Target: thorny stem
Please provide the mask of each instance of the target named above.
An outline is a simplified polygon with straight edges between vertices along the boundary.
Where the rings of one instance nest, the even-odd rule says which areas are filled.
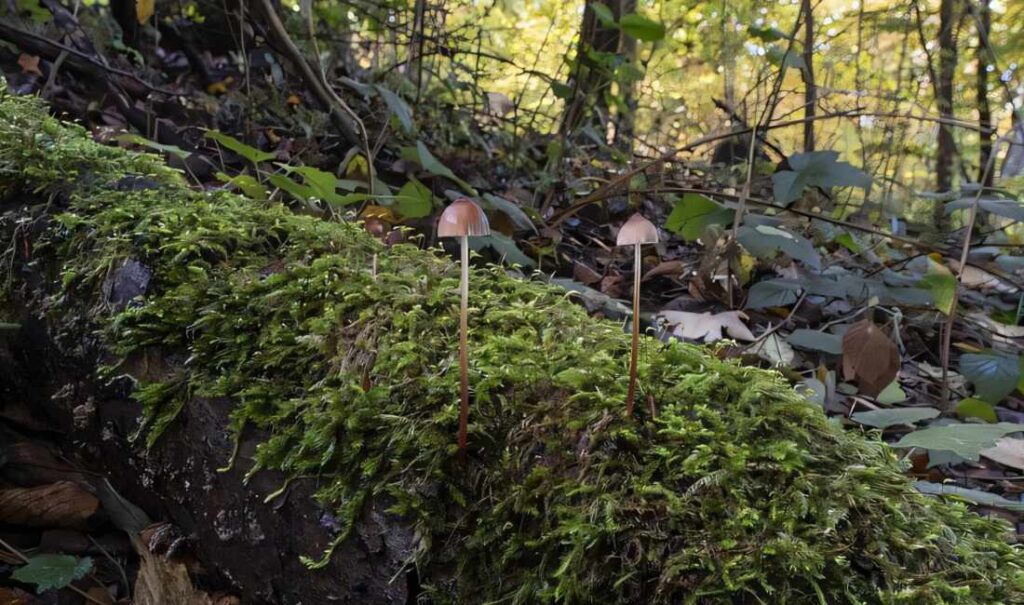
[[[469,281],[469,255],[468,236],[462,236],[460,240],[461,248],[461,273],[460,292],[461,296],[460,319],[460,349],[459,353],[460,373],[460,410],[458,440],[459,453],[464,453],[467,445],[467,438],[469,407],[468,369],[468,303]]]
[[[633,413],[636,391],[638,356],[639,334],[639,310],[641,274],[642,267],[641,244],[637,242],[634,246],[634,277],[633,300],[632,339],[630,366],[627,400],[627,417],[632,417]]]

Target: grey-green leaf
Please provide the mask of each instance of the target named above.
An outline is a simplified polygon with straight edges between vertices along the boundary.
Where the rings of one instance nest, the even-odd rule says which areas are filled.
[[[977,397],[991,403],[998,403],[1016,387],[1020,379],[1021,371],[1021,362],[1019,356],[996,352],[988,352],[976,354],[963,354],[960,359],[959,370],[974,386]]]
[[[978,461],[981,451],[995,445],[998,439],[1010,433],[1024,431],[1024,424],[1004,423],[991,424],[948,424],[941,426],[933,426],[907,434],[893,446],[901,448],[919,447],[930,450],[939,450],[951,452],[971,461]]]
[[[864,425],[882,429],[899,425],[913,425],[918,422],[937,417],[940,413],[938,409],[927,407],[919,408],[899,408],[874,410],[854,413],[851,417],[854,421]]]

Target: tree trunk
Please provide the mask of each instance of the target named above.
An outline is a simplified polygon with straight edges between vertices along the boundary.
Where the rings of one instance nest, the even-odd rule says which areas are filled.
[[[954,82],[958,56],[955,35],[957,16],[957,0],[941,0],[940,9],[940,27],[938,39],[939,51],[938,81],[936,85],[936,98],[939,116],[949,120],[954,119],[953,105],[954,99]],[[953,187],[956,154],[956,150],[952,127],[945,123],[940,123],[939,128],[936,164],[936,188],[938,192],[950,192]],[[945,215],[942,205],[937,205],[935,214],[938,225],[943,223]]]
[[[989,35],[991,23],[990,0],[980,0],[977,6],[976,23],[978,37],[976,55],[976,96],[978,108],[980,134],[978,180],[985,187],[991,187],[994,182],[995,170],[986,170],[993,150],[992,135],[993,124],[989,98],[989,70],[990,58]]]
[[[802,11],[805,20],[804,27],[804,41],[803,56],[804,64],[803,75],[805,86],[804,114],[806,119],[803,130],[803,136],[804,152],[815,151],[815,124],[814,120],[816,113],[816,85],[813,66],[814,32],[814,21],[812,0],[802,0]]]
[[[593,53],[618,53],[622,36],[620,30],[614,27],[604,25],[597,15],[594,6],[601,5],[611,13],[614,19],[618,20],[622,13],[621,9],[623,0],[588,0],[585,5],[581,22],[574,68],[575,83],[574,92],[565,109],[560,129],[562,136],[567,136],[577,129],[594,109],[607,111],[608,105],[604,97],[611,85],[611,73],[604,64],[589,55]]]

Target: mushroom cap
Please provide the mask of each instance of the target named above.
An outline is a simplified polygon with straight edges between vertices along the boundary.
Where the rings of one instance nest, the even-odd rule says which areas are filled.
[[[491,234],[487,217],[478,204],[465,196],[456,200],[446,207],[440,217],[437,233],[439,237],[483,236]]]
[[[659,242],[658,231],[654,224],[645,218],[639,213],[635,213],[623,224],[618,233],[616,244],[618,246],[655,243]]]

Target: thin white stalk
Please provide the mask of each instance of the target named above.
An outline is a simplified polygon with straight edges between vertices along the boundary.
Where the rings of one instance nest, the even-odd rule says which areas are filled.
[[[460,411],[458,441],[459,451],[464,453],[467,443],[468,420],[469,410],[468,365],[468,309],[469,287],[469,253],[468,236],[462,236],[460,240],[461,250],[461,273],[460,292],[461,296],[460,319]]]
[[[638,356],[639,334],[639,321],[640,289],[642,265],[641,244],[637,242],[634,246],[634,276],[633,299],[632,338],[630,366],[627,399],[627,417],[631,417],[633,413],[636,391]]]

